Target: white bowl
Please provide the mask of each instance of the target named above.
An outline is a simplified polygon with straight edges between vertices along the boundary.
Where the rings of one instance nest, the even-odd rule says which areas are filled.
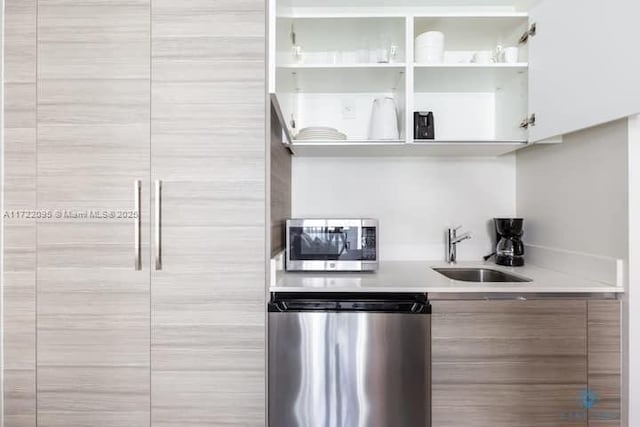
[[[421,45],[425,45],[440,46],[444,45],[444,33],[437,31],[428,31],[418,35],[415,40],[416,46]]]

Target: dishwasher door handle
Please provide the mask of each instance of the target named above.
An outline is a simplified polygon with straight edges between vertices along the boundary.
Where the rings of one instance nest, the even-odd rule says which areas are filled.
[[[385,294],[375,293],[332,293],[328,292],[318,293],[311,292],[307,293],[274,293],[269,305],[269,312],[359,312],[384,313],[431,314],[431,308],[426,294],[415,294],[389,293]]]

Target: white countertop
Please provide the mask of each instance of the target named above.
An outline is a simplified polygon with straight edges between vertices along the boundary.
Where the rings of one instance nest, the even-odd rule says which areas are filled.
[[[498,266],[492,263],[470,262],[460,262],[454,266],[458,268],[481,267],[504,271],[531,279],[531,282],[478,283],[453,280],[433,270],[432,267],[453,267],[443,262],[431,261],[387,261],[380,263],[378,271],[374,273],[312,272],[294,272],[278,271],[275,276],[275,281],[270,288],[270,292],[416,292],[439,293],[622,293],[623,289],[610,284],[590,280],[530,265],[514,268]]]

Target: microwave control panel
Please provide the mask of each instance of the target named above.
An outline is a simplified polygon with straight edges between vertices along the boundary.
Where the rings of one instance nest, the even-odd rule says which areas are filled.
[[[376,227],[363,227],[362,232],[362,259],[366,261],[374,261],[377,259],[377,255],[376,251],[377,245]]]

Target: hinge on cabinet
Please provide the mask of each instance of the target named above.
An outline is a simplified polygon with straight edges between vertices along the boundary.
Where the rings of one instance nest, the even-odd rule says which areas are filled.
[[[520,128],[524,129],[528,129],[531,126],[535,126],[536,122],[536,115],[534,114],[529,115],[531,116],[524,118],[520,124]]]
[[[528,42],[529,38],[535,36],[537,28],[536,23],[533,23],[528,30],[523,33],[519,40],[519,44],[524,44]]]

